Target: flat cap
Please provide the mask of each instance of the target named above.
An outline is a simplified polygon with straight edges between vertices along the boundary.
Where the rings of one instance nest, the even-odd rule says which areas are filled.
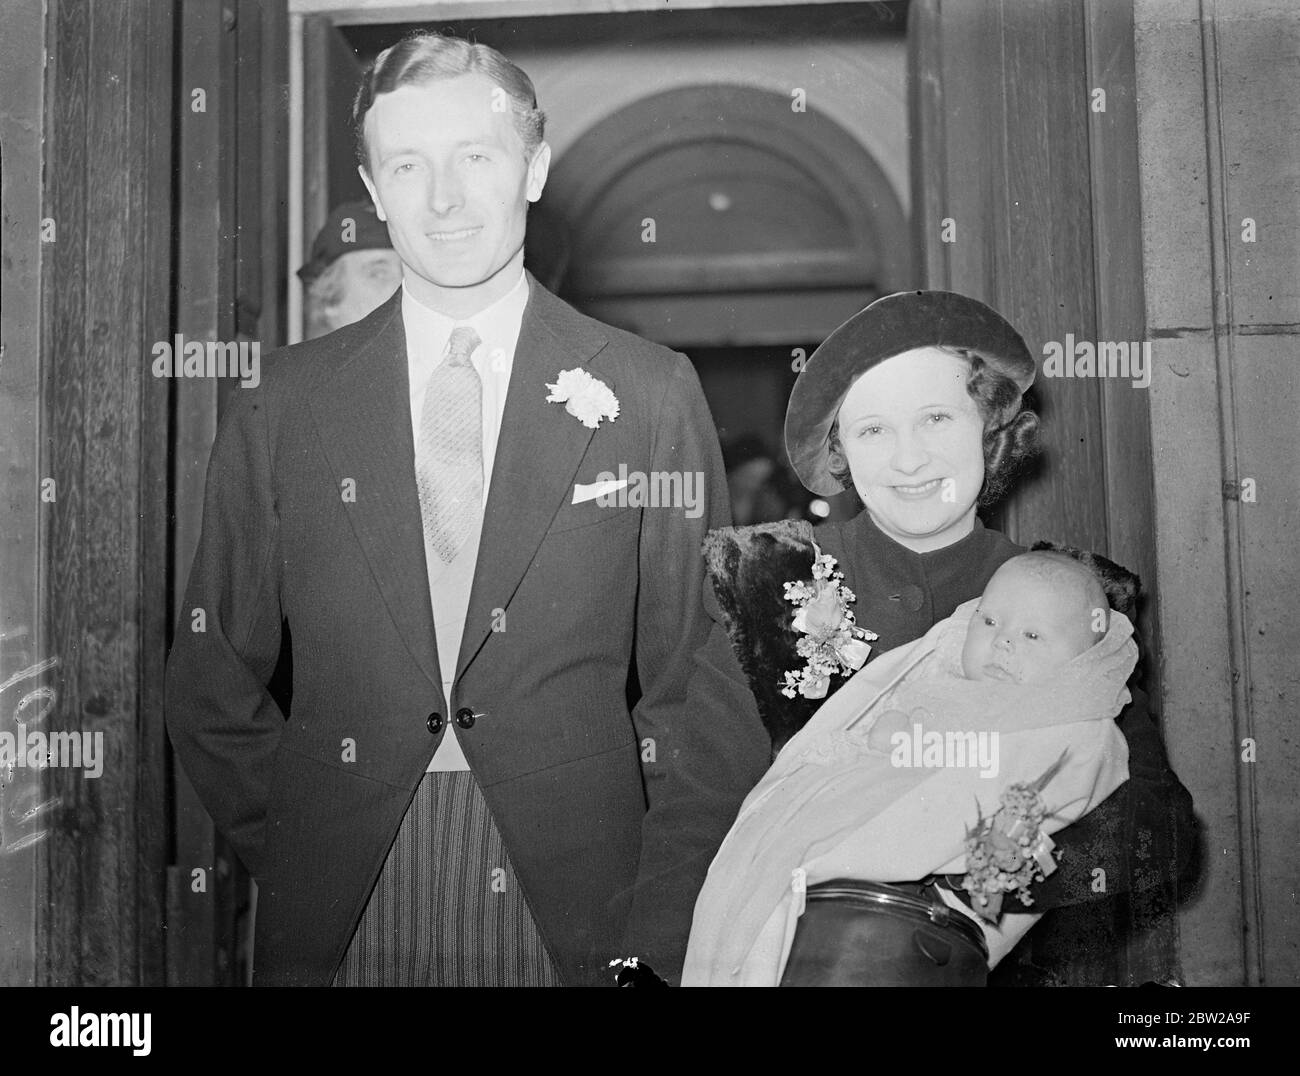
[[[883,296],[843,323],[816,349],[796,379],[785,416],[785,441],[791,464],[806,488],[822,497],[840,493],[844,486],[831,474],[829,436],[843,400],[854,382],[864,373],[884,360],[915,349],[940,346],[969,350],[1016,383],[1022,395],[1033,383],[1037,365],[1021,336],[1008,321],[985,303],[956,293],[939,291],[909,291]]]

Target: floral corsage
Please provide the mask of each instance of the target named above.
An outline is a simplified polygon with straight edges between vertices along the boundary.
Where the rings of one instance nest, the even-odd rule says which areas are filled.
[[[961,885],[971,895],[973,908],[980,917],[994,923],[1001,915],[1004,894],[1014,892],[1023,906],[1028,907],[1034,902],[1027,888],[1034,882],[1043,880],[1057,869],[1052,853],[1056,846],[1051,837],[1042,831],[1042,823],[1049,815],[1041,795],[1042,790],[1063,765],[1066,757],[1064,753],[1036,782],[1011,784],[1001,795],[1001,807],[987,820],[981,814],[973,828],[968,828],[965,845],[967,870]]]
[[[836,570],[834,557],[821,551],[815,544],[812,581],[789,581],[784,583],[784,597],[798,608],[791,626],[802,635],[796,645],[796,653],[807,661],[802,669],[784,672],[781,693],[789,698],[821,699],[827,695],[832,674],[848,675],[864,664],[871,650],[868,640],[876,640],[878,635],[856,625],[853,612],[847,607],[856,600],[855,595],[841,583],[844,574]]]

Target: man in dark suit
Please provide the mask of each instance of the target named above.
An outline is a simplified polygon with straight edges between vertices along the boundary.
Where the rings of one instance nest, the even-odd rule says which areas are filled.
[[[521,266],[526,207],[541,195],[550,157],[530,80],[494,49],[424,33],[383,52],[364,78],[353,112],[362,175],[403,263],[403,288],[365,320],[268,358],[260,387],[235,393],[213,445],[200,540],[167,673],[167,724],[181,762],[216,822],[259,883],[254,981],[266,984],[580,984],[610,981],[609,961],[634,954],[672,981],[681,966],[695,896],[715,850],[769,756],[754,702],[701,605],[703,534],[730,521],[718,440],[694,372],[685,357],[582,316],[542,288]],[[286,624],[292,637],[293,705],[287,720],[266,690]]]

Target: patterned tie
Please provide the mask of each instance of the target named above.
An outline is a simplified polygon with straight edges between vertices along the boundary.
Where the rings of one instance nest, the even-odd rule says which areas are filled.
[[[452,331],[446,356],[433,372],[426,390],[421,416],[416,463],[417,484],[426,545],[445,563],[450,563],[478,523],[482,508],[483,477],[482,468],[481,416],[482,382],[470,359],[481,340],[472,327],[459,325]]]

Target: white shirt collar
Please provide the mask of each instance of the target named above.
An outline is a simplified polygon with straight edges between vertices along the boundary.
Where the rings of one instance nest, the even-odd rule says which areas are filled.
[[[515,331],[509,334],[516,338],[529,292],[525,271],[521,267],[516,282],[506,294],[469,318],[452,318],[425,305],[413,295],[404,279],[402,285],[402,312],[404,323],[408,329],[408,341],[420,338],[436,346],[439,358],[453,329],[459,325],[471,325],[486,344],[490,338],[499,336],[503,326]]]

